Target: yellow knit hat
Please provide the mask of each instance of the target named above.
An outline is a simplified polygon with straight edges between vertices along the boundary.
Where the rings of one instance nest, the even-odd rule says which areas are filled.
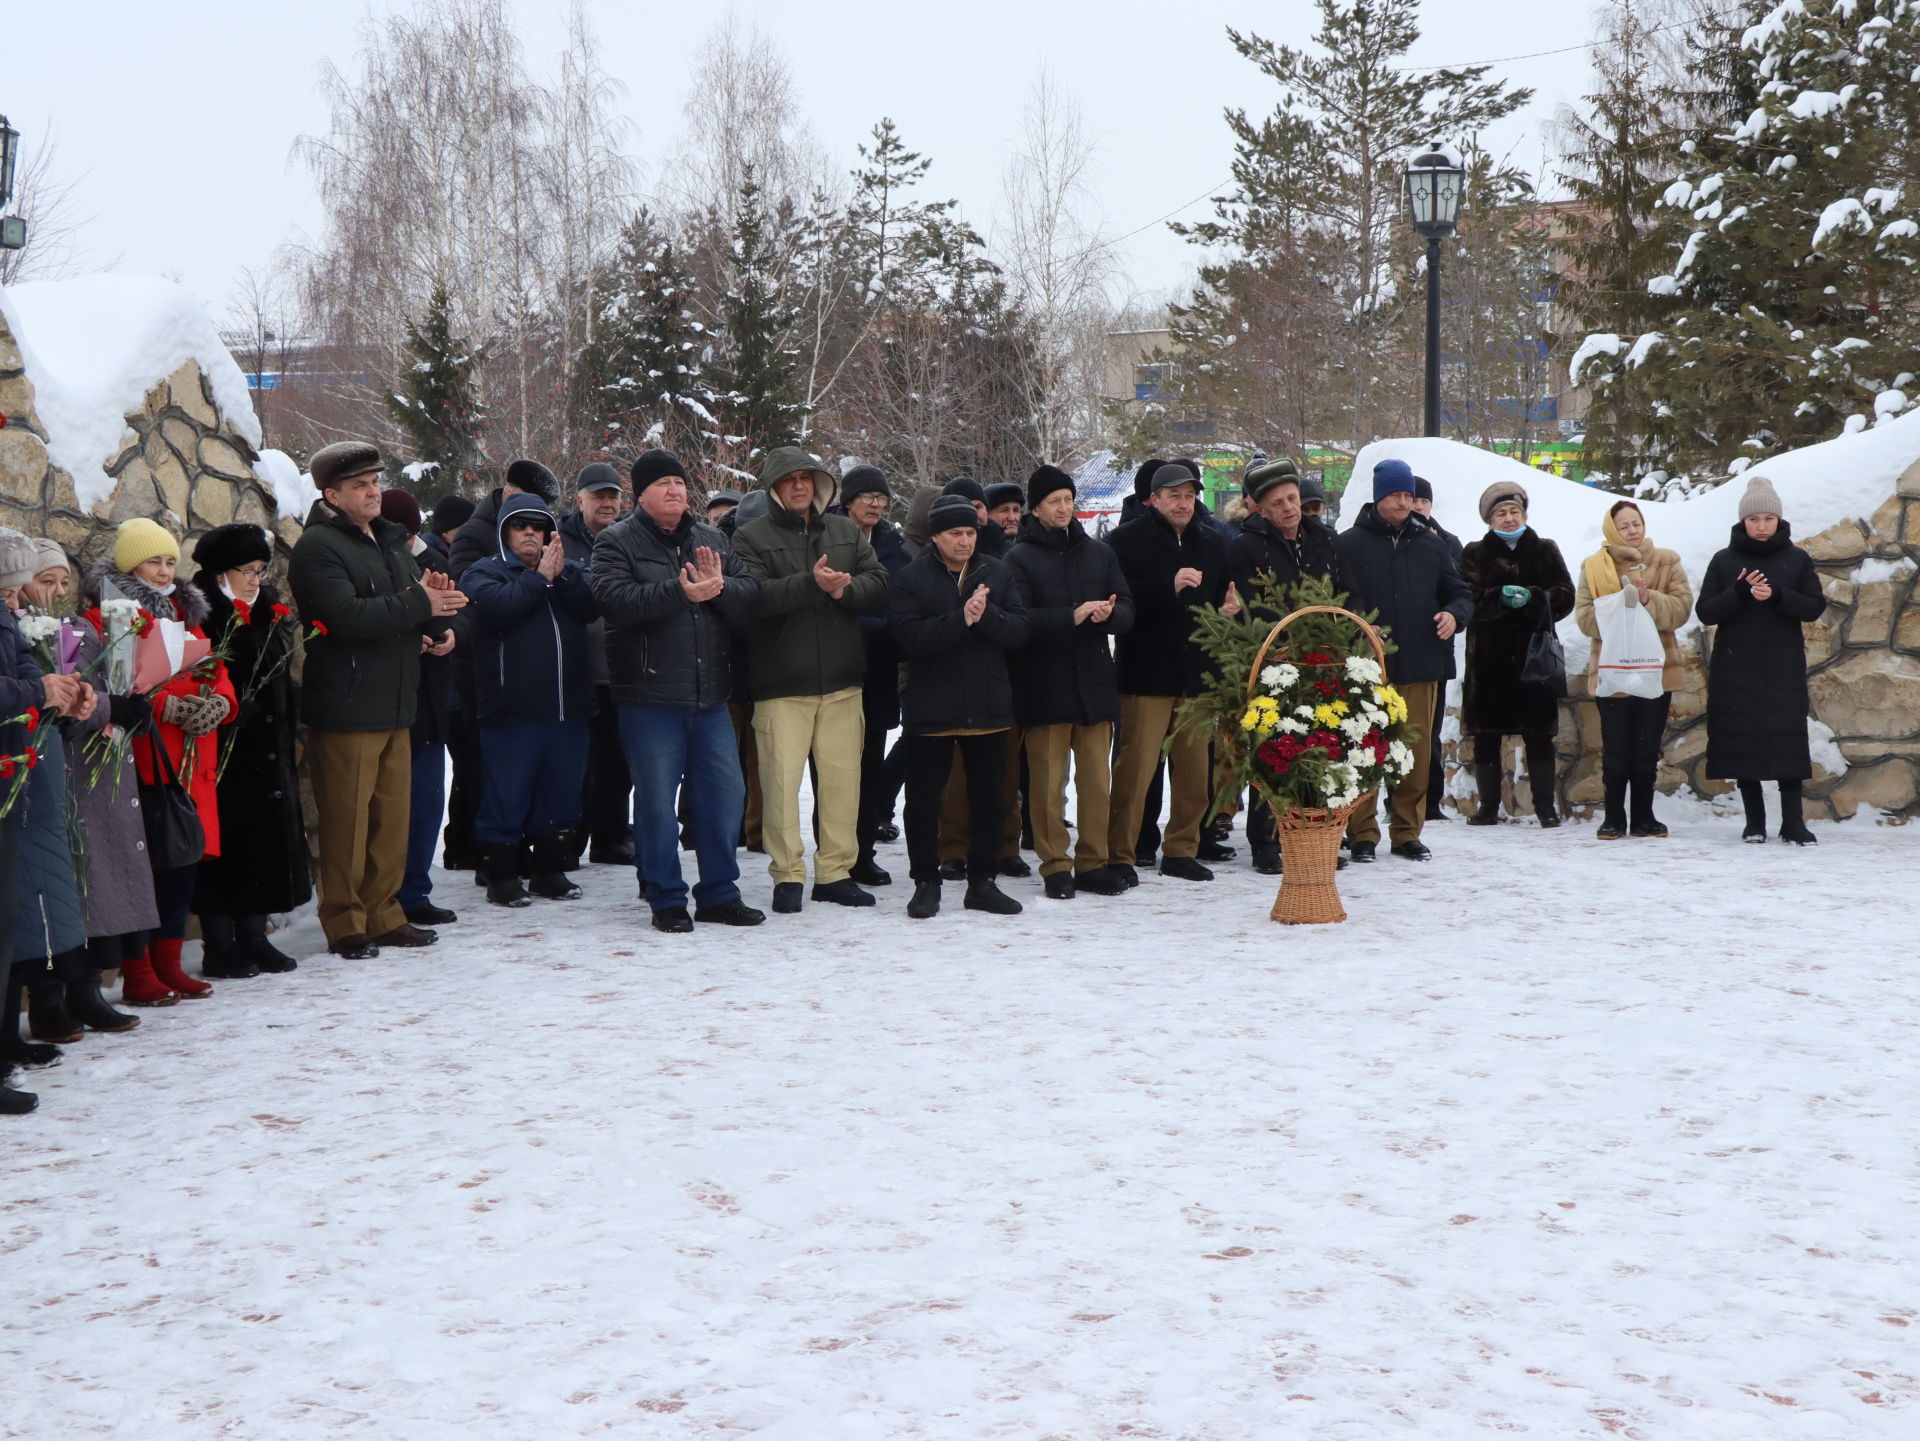
[[[178,542],[166,529],[150,519],[134,518],[124,522],[118,527],[113,552],[113,565],[119,573],[130,574],[136,566],[147,560],[163,556],[178,560],[180,555]]]

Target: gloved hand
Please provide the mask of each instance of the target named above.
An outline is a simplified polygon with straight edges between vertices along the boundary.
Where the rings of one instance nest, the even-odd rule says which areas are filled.
[[[1511,608],[1519,608],[1527,604],[1531,598],[1531,590],[1527,587],[1515,585],[1507,585],[1502,587],[1501,596],[1504,604]]]
[[[150,723],[153,713],[152,703],[147,697],[139,695],[112,695],[108,697],[109,717],[112,724],[132,733],[142,732]]]
[[[182,728],[190,737],[199,738],[213,733],[227,717],[231,710],[231,704],[221,695],[209,693],[198,697],[198,710],[194,719],[184,724]]]
[[[200,697],[187,695],[171,695],[165,699],[158,712],[160,722],[186,730],[197,720],[201,707]]]

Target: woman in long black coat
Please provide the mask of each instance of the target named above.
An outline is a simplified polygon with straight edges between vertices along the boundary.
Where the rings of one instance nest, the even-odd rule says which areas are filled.
[[[1716,626],[1709,671],[1707,777],[1736,780],[1747,815],[1742,839],[1753,844],[1767,840],[1762,780],[1777,780],[1781,799],[1781,839],[1803,845],[1816,843],[1803,818],[1802,785],[1812,772],[1808,732],[1808,695],[1803,624],[1819,619],[1827,601],[1811,556],[1791,542],[1790,525],[1779,516],[1780,501],[1770,482],[1757,476],[1744,491],[1729,546],[1713,556],[1701,585],[1695,613],[1703,623]]]
[[[1504,482],[1488,487],[1478,506],[1490,528],[1487,537],[1464,546],[1460,570],[1472,593],[1475,611],[1467,629],[1462,729],[1473,738],[1473,760],[1481,804],[1468,824],[1485,825],[1498,823],[1502,773],[1501,744],[1506,734],[1522,736],[1535,812],[1542,827],[1557,827],[1555,737],[1558,724],[1558,687],[1522,682],[1521,673],[1534,633],[1572,613],[1575,584],[1556,544],[1534,532],[1526,522],[1528,496],[1520,485]]]
[[[296,767],[297,694],[289,666],[298,623],[264,576],[272,558],[271,542],[258,526],[229,523],[202,535],[192,554],[199,571],[192,582],[209,603],[206,635],[226,650],[229,675],[241,702],[226,761],[218,789],[221,854],[201,861],[194,900],[205,944],[204,974],[236,978],[294,970],[296,963],[268,940],[268,917],[296,909],[312,896],[311,870]]]

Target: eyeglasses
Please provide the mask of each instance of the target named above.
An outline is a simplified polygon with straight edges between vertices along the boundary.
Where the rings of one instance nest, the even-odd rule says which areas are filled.
[[[262,562],[233,568],[232,572],[248,579],[258,581],[264,579],[267,573],[267,566]]]
[[[532,531],[546,532],[549,528],[546,524],[536,521],[524,521],[516,519],[508,522],[506,527],[509,532]]]

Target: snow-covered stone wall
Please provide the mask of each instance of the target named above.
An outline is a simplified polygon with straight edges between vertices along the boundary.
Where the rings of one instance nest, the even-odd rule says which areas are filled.
[[[1843,819],[1862,813],[1920,817],[1920,415],[1912,414],[1760,463],[1749,471],[1773,481],[1795,536],[1819,565],[1830,604],[1820,621],[1806,625],[1814,778],[1807,788],[1809,815]],[[1529,523],[1559,545],[1572,570],[1598,547],[1601,518],[1617,497],[1448,440],[1406,439],[1375,442],[1356,458],[1356,498],[1377,460],[1397,455],[1434,484],[1439,522],[1466,540],[1486,534],[1476,504],[1485,487],[1500,481],[1523,484],[1530,497]],[[1692,620],[1680,633],[1686,682],[1675,694],[1658,785],[1668,794],[1685,788],[1707,797],[1727,793],[1732,784],[1705,776],[1707,668],[1712,630]],[[1560,797],[1577,814],[1596,808],[1602,799],[1598,711],[1583,682],[1589,646],[1570,618],[1559,628],[1573,678],[1558,734]],[[1696,591],[1711,556],[1728,542],[1745,476],[1687,500],[1641,503],[1654,543],[1678,552]],[[1449,740],[1450,796],[1464,806],[1474,793],[1460,744]],[[1509,799],[1522,813],[1530,809],[1526,786],[1509,784]],[[1510,742],[1509,766],[1518,762],[1518,741]],[[1457,706],[1446,733],[1457,735]]]
[[[299,536],[298,516],[280,523],[273,487],[255,470],[261,434],[241,375],[198,302],[167,281],[135,276],[98,276],[86,280],[15,287],[0,293],[0,446],[0,523],[33,535],[48,535],[88,563],[109,545],[112,528],[136,515],[154,519],[191,541],[206,528],[233,521],[249,521],[278,534],[283,547]]]

